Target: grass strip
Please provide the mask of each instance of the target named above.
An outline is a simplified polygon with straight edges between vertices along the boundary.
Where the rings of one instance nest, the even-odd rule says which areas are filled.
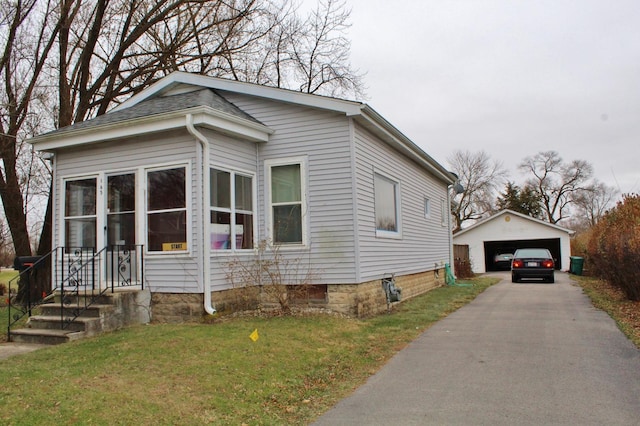
[[[617,324],[620,329],[636,346],[640,348],[640,301],[631,301],[627,299],[622,291],[599,279],[585,276],[578,276],[572,275],[572,279],[580,285],[591,300],[594,306],[608,313]]]

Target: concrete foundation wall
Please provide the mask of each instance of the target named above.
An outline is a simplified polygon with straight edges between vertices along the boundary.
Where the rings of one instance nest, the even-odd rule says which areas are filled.
[[[304,309],[320,308],[354,317],[364,317],[388,310],[387,302],[381,279],[358,284],[328,284],[324,302],[316,300],[306,303],[298,303],[294,306]],[[196,294],[153,293],[151,300],[153,321],[175,323],[199,320],[205,313],[203,306],[203,294]],[[274,308],[278,305],[267,300],[258,287],[233,289],[212,293],[212,302],[217,311],[223,314],[240,311],[253,310],[266,306]],[[402,290],[400,302],[419,295],[444,284],[444,270],[439,270],[395,277],[395,285]]]

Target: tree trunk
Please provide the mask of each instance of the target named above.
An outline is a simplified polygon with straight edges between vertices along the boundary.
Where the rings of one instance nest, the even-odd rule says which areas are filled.
[[[0,181],[0,195],[4,208],[7,223],[10,230],[16,255],[21,256],[27,256],[31,255],[31,250],[27,224],[26,216],[23,206],[24,205],[23,198],[16,173],[16,152],[15,139],[11,136],[0,136],[2,143],[2,155],[5,174]]]

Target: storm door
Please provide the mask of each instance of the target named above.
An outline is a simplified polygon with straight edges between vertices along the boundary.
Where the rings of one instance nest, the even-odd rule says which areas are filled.
[[[60,268],[63,280],[60,285],[77,288],[95,285],[97,274],[95,268],[89,268],[96,252],[97,236],[97,177],[87,177],[64,180],[64,254]]]
[[[136,254],[136,217],[135,213],[136,199],[136,173],[124,173],[107,176],[106,238],[107,246],[106,272],[107,282],[116,281],[121,285],[130,285],[137,281]]]

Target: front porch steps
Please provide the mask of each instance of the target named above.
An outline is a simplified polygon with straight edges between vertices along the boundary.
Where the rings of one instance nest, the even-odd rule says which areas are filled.
[[[36,344],[55,345],[65,343],[86,337],[84,331],[74,331],[58,329],[46,329],[25,328],[21,329],[12,330],[11,335],[11,341],[18,343],[29,343]]]
[[[106,332],[113,331],[129,325],[146,323],[150,322],[150,294],[148,290],[135,290],[109,293],[99,296],[94,304],[84,308],[85,303],[84,299],[91,295],[66,296],[65,305],[61,301],[60,295],[56,294],[53,302],[40,305],[40,314],[31,316],[28,321],[25,328],[11,331],[10,340],[14,342],[55,345],[93,336]],[[70,317],[77,305],[78,299],[83,310],[79,316],[71,321],[65,319]],[[68,322],[63,329],[62,325],[64,321]]]

